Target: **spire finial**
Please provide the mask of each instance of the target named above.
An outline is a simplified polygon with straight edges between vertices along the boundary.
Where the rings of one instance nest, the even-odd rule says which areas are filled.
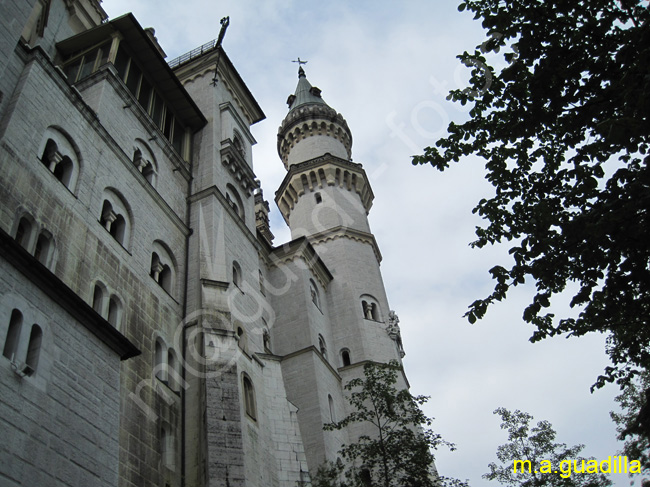
[[[291,61],[299,64],[299,68],[298,73],[299,78],[304,77],[306,77],[304,69],[302,67],[303,64],[307,64],[309,62],[307,61],[302,61],[299,56],[296,60]]]

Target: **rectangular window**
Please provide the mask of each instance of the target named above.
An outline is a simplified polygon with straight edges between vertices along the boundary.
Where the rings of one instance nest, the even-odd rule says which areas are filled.
[[[173,146],[177,152],[181,157],[183,156],[182,151],[184,135],[185,132],[182,126],[176,121],[173,134],[172,142],[171,140]]]
[[[152,88],[151,84],[143,76],[138,97],[138,101],[143,108],[148,111]]]
[[[78,74],[82,59],[80,58],[75,61],[69,64],[64,67],[64,71],[69,81],[72,83],[76,82]]]
[[[129,90],[132,94],[136,95],[140,84],[141,76],[142,75],[141,71],[135,63],[131,61],[127,77],[126,85]]]
[[[166,112],[165,121],[164,125],[163,132],[165,136],[168,140],[171,140],[171,136],[174,118],[171,112],[172,111],[167,110]]]
[[[124,80],[125,78],[130,59],[124,50],[121,45],[118,48],[118,50],[114,64],[120,78],[120,79]]]
[[[163,102],[160,96],[154,91],[151,109],[151,116],[153,121],[158,127],[162,127]]]

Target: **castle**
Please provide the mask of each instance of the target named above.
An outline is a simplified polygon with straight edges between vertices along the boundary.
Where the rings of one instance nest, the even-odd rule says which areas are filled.
[[[324,460],[335,460],[340,446],[370,432],[359,426],[324,432],[323,425],[348,415],[343,385],[362,375],[365,362],[401,361],[403,354],[397,315],[390,311],[380,271],[381,254],[367,220],[374,196],[364,168],[351,160],[352,134],[343,116],[328,105],[300,66],[297,85],[278,133],[278,153],[287,173],[274,198],[291,232],[291,242],[274,245],[268,217],[269,207],[253,170],[251,126],[266,117],[217,40],[168,63],[152,29],[143,29],[131,13],[109,21],[98,0],[9,0],[0,5],[0,340],[0,433],[0,486],[25,486],[218,487],[308,485],[310,476]]]

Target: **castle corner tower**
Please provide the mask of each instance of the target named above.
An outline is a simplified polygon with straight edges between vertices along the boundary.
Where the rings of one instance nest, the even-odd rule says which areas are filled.
[[[400,360],[403,356],[397,316],[390,310],[380,270],[381,253],[367,220],[374,196],[367,175],[361,164],[351,162],[352,133],[342,115],[328,105],[321,96],[321,90],[310,84],[304,70],[300,66],[296,90],[287,100],[289,111],[279,127],[277,149],[287,173],[276,194],[275,201],[291,230],[292,242],[274,250],[272,257],[282,261],[302,292],[303,300],[297,303],[295,291],[290,297],[276,296],[275,352],[283,356],[283,374],[289,399],[299,408],[298,417],[310,471],[314,472],[324,460],[334,461],[341,444],[355,441],[362,434],[374,434],[357,425],[341,431],[323,432],[322,424],[341,419],[350,413],[342,389],[349,380],[363,375],[363,365],[369,361],[385,363],[391,360]],[[406,377],[402,377],[400,386],[407,387]],[[277,285],[288,278],[277,278]]]

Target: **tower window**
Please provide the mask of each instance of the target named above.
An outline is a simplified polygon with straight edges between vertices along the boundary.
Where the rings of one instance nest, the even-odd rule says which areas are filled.
[[[351,363],[349,350],[347,349],[342,349],[341,352],[341,358],[343,366],[349,366]]]
[[[376,321],[380,321],[380,316],[379,307],[375,299],[365,294],[361,302],[362,310],[364,319],[369,320]]]
[[[28,375],[32,375],[36,372],[39,360],[42,340],[42,331],[39,325],[35,324],[32,327],[29,340],[26,361],[26,365],[28,368]]]
[[[255,394],[252,382],[248,376],[244,374],[242,379],[243,387],[244,405],[246,414],[255,421],[256,419],[256,409]]]
[[[26,217],[22,217],[19,222],[16,232],[15,241],[21,246],[27,250],[29,250],[29,247],[32,234],[32,224]]]
[[[49,264],[53,246],[52,242],[52,238],[43,231],[39,236],[37,240],[34,256],[38,261],[47,266]]]
[[[324,338],[323,339],[322,335],[319,335],[319,348],[320,352],[325,359],[327,360],[327,350]]]
[[[241,291],[242,281],[242,273],[240,265],[235,261],[234,260],[232,267],[232,276],[233,284],[237,286]]]
[[[316,192],[315,195],[315,199],[317,204],[323,203],[322,202],[322,197],[320,193],[321,192]]]
[[[154,369],[154,376],[158,379],[166,383],[168,379],[167,368],[167,362],[168,358],[167,353],[167,346],[161,338],[157,338],[155,344]]]
[[[22,321],[23,319],[22,314],[19,310],[15,309],[12,312],[3,350],[3,356],[13,361],[17,352],[20,339],[20,334],[22,326]]]
[[[336,422],[336,418],[335,414],[334,403],[332,396],[328,393],[328,401],[330,417],[330,420],[332,423]]]
[[[310,294],[312,302],[320,309],[321,304],[318,289],[314,281],[310,279]]]

